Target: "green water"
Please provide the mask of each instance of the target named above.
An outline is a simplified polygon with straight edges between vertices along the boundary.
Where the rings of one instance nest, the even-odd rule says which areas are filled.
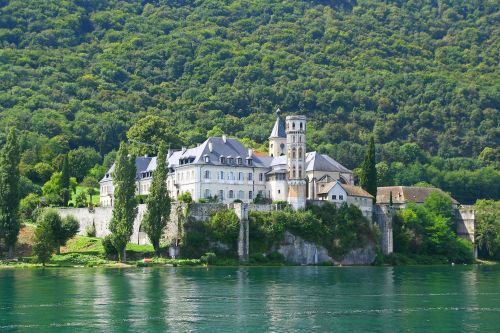
[[[73,269],[36,269],[0,270],[0,332],[418,332],[500,332],[500,265],[492,266],[404,267],[294,267],[272,268],[195,268]]]

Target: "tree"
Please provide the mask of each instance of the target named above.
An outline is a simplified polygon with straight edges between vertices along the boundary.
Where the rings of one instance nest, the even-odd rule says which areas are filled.
[[[476,227],[475,234],[480,256],[498,259],[500,259],[500,201],[486,200],[478,200],[475,205],[476,211]]]
[[[365,157],[361,167],[360,182],[361,187],[364,189],[374,197],[374,203],[376,199],[377,189],[377,174],[375,152],[375,145],[373,135],[370,140],[369,146],[365,154]]]
[[[19,184],[20,174],[19,170],[20,152],[15,129],[12,128],[9,132],[6,143],[0,153],[0,238],[3,238],[8,249],[9,258],[12,258],[14,254],[14,247],[16,243],[20,228],[19,213],[19,204],[20,200],[19,193]]]
[[[114,188],[114,205],[112,215],[112,219],[110,223],[110,229],[113,235],[112,242],[118,252],[120,262],[126,262],[126,253],[125,248],[132,234],[134,221],[137,214],[137,201],[135,197],[135,179],[136,175],[135,156],[128,156],[128,148],[126,144],[122,142],[120,146],[115,164],[115,168],[112,176]]]
[[[63,200],[61,195],[63,192],[61,188],[61,180],[62,172],[55,172],[51,177],[49,181],[48,181],[43,185],[42,190],[43,195],[48,203],[52,205],[61,205]],[[69,193],[75,192],[77,185],[76,177],[70,177]]]
[[[82,191],[77,194],[74,199],[75,205],[77,207],[86,207],[88,202],[87,199],[87,195],[85,191]]]
[[[47,263],[52,255],[55,251],[56,245],[53,232],[49,220],[40,220],[35,231],[35,240],[33,248],[33,253],[37,258],[38,262],[42,263],[43,267]]]
[[[40,198],[37,194],[31,193],[29,195],[24,198],[20,201],[20,215],[22,219],[26,221],[30,221],[34,222],[35,218],[35,212],[38,208],[40,205]]]
[[[67,206],[68,202],[70,198],[70,176],[69,163],[69,159],[68,155],[64,155],[63,165],[62,168],[60,182],[61,195],[62,203],[63,206]]]
[[[40,225],[48,225],[52,233],[53,245],[54,248],[59,255],[60,251],[60,247],[65,245],[68,240],[76,235],[79,229],[79,223],[74,217],[68,216],[63,219],[55,209],[45,209],[36,222]]]
[[[147,211],[143,221],[143,227],[151,242],[155,250],[156,255],[159,255],[160,245],[160,239],[169,220],[171,207],[171,200],[168,191],[166,182],[167,176],[167,148],[165,144],[161,143],[159,148],[159,152],[157,158],[157,168],[153,174],[151,190],[147,200]]]

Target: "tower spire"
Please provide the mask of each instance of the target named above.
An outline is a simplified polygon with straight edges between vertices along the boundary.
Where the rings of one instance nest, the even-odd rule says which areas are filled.
[[[284,124],[280,116],[281,110],[278,108],[276,112],[277,117],[269,138],[269,156],[277,157],[285,154],[286,148],[286,133]]]

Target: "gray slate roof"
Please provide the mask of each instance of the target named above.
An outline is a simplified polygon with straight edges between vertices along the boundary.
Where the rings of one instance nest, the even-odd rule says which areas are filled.
[[[378,187],[376,201],[381,204],[389,204],[390,200],[391,192],[392,194],[394,204],[404,204],[408,202],[423,203],[429,194],[434,191],[437,191],[441,193],[446,193],[439,188],[427,187],[399,186],[391,186],[387,187]],[[452,203],[457,205],[460,203],[452,197]]]
[[[140,179],[140,174],[148,169],[148,166],[153,158],[153,157],[142,156],[140,157],[136,157],[135,163],[136,169],[136,179]],[[112,180],[112,174],[114,170],[115,166],[114,162],[113,164],[101,180],[101,182],[110,181]]]
[[[275,123],[270,136],[269,138],[286,138],[286,133],[284,124],[281,118],[278,116]]]
[[[261,168],[286,169],[287,160],[287,156],[270,157],[272,156],[259,156],[255,154],[250,155],[250,151],[237,140],[232,138],[211,137],[204,142],[196,147],[172,152],[168,159],[168,163],[169,167],[175,168],[182,165],[180,160],[186,160],[190,161],[186,165],[198,164],[221,165],[228,165],[226,160],[226,164],[222,164],[220,160],[221,156],[234,158],[234,167],[239,167],[236,159],[242,157],[243,161],[242,167],[248,167],[246,162],[247,158],[251,157],[253,161],[252,166]],[[306,171],[317,171],[338,172],[351,173],[351,171],[343,166],[339,163],[328,156],[320,154],[316,152],[310,152],[306,154]],[[157,162],[156,157],[136,157],[137,178],[139,178],[141,173],[155,170]],[[113,165],[101,181],[110,181],[114,165]],[[205,163],[205,156],[209,156],[209,163]]]

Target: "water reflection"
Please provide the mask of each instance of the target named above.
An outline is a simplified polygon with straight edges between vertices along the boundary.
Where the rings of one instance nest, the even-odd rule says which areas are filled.
[[[191,268],[79,269],[15,270],[0,271],[0,331],[33,332],[43,331],[72,332],[187,332],[191,331],[224,332],[246,331],[251,332],[368,331],[372,332],[403,331],[413,332],[428,331],[450,332],[458,331],[479,332],[496,330],[500,313],[499,267],[449,267],[293,267],[271,268]]]

